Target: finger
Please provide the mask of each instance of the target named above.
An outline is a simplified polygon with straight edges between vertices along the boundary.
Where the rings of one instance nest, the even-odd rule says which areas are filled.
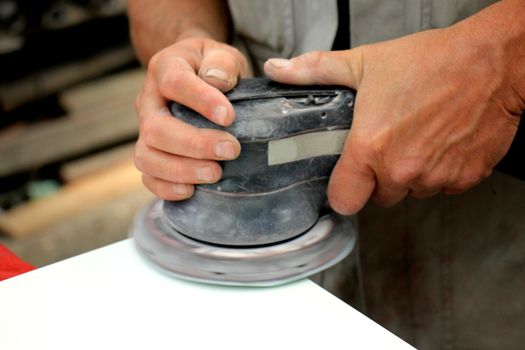
[[[186,199],[192,196],[194,191],[194,187],[192,185],[184,184],[173,183],[162,180],[146,174],[142,174],[142,180],[145,186],[152,192],[159,197],[166,200],[172,200],[174,201]]]
[[[141,146],[143,145],[140,141],[137,145],[134,158],[137,169],[142,172],[162,180],[174,183],[189,184],[197,184],[212,183],[216,182],[220,179],[222,171],[220,166],[215,161],[198,160],[177,156],[160,151],[148,147]]]
[[[210,85],[197,76],[196,72],[198,68],[197,63],[194,62],[195,57],[184,57],[190,55],[184,50],[172,53],[177,56],[169,59],[155,58],[150,61],[150,69],[153,73],[160,93],[165,99],[175,101],[192,109],[216,124],[225,126],[229,125],[233,122],[235,114],[233,107],[226,97],[216,88]]]
[[[156,117],[164,115],[171,115],[166,99],[162,97],[157,87],[154,78],[148,73],[143,86],[135,102],[135,107],[138,113],[139,123],[141,127],[146,120],[152,117]]]
[[[362,78],[363,62],[362,49],[359,47],[351,50],[341,51],[318,51],[307,53],[289,60],[283,59],[270,59],[264,64],[264,69],[267,76],[273,80],[284,83],[299,85],[328,84],[343,85],[357,89],[360,84]]]
[[[328,196],[329,202],[333,209],[343,215],[349,215],[357,213],[367,202],[374,190],[375,186],[375,178],[374,171],[364,162],[356,156],[355,149],[351,144],[349,139],[342,155],[335,167],[330,178],[328,189]]]
[[[462,169],[454,181],[444,188],[443,192],[449,195],[460,194],[479,184],[481,182],[492,173],[491,169],[477,169],[478,167],[470,165],[472,167],[462,167]]]
[[[224,92],[231,90],[237,83],[238,79],[247,69],[247,63],[244,57],[236,50],[232,52],[222,49],[208,50],[204,56],[198,72],[198,75],[209,84]]]
[[[409,188],[402,187],[389,183],[382,182],[378,179],[374,193],[372,195],[373,200],[378,204],[385,207],[390,207],[396,204],[406,197],[409,192]]]
[[[441,188],[437,189],[438,188],[434,188],[432,189],[417,190],[411,189],[409,192],[410,196],[417,199],[422,199],[431,197],[441,192],[442,190]]]
[[[461,154],[449,153],[439,158],[438,162],[430,167],[427,167],[423,173],[414,183],[410,185],[410,195],[416,198],[427,198],[435,195],[443,191],[454,183],[454,179],[458,178],[463,168],[462,164],[457,162],[462,159]]]
[[[450,182],[450,174],[452,174],[454,169],[453,164],[446,162],[442,162],[429,171],[427,171],[411,184],[409,193],[412,197],[420,199],[431,197],[441,192]]]
[[[154,118],[147,119],[141,128],[141,137],[148,146],[168,153],[198,159],[230,160],[236,158],[240,153],[240,143],[234,136],[226,132],[218,130],[198,128],[184,122],[172,116],[158,116]]]

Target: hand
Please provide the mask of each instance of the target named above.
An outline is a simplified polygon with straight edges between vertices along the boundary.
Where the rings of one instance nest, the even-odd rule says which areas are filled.
[[[234,121],[234,109],[223,93],[231,89],[236,85],[238,78],[248,74],[247,61],[239,51],[232,47],[209,39],[192,38],[180,41],[157,53],[149,62],[147,74],[142,90],[136,100],[136,108],[139,117],[140,131],[135,150],[135,165],[143,174],[142,178],[145,186],[159,197],[169,200],[180,200],[190,197],[193,193],[193,184],[210,183],[218,181],[221,176],[221,168],[215,160],[235,159],[240,153],[240,143],[230,134],[222,131],[207,129],[199,129],[172,117],[168,108],[169,101],[176,101],[194,110],[215,123],[226,127]]]
[[[394,40],[344,51],[308,53],[291,60],[271,59],[265,64],[266,74],[275,81],[293,84],[333,84],[344,85],[357,89],[357,94],[353,124],[340,159],[333,172],[328,189],[328,196],[333,209],[344,214],[352,214],[361,209],[370,197],[385,206],[393,205],[409,194],[418,198],[428,197],[442,191],[449,194],[459,193],[473,186],[490,174],[492,169],[509,149],[519,123],[519,114],[524,106],[506,73],[509,62],[505,62],[503,55],[488,44],[471,43],[465,39],[465,29],[460,25],[445,29],[431,30]]]

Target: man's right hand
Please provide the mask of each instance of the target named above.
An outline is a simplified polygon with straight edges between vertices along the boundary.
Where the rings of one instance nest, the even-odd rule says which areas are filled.
[[[230,91],[237,83],[239,77],[247,76],[249,69],[246,59],[238,50],[230,46],[210,39],[200,38],[190,38],[178,42],[164,49],[151,58],[143,87],[136,100],[135,106],[138,113],[140,129],[134,159],[136,167],[143,173],[142,178],[146,187],[159,197],[169,200],[181,200],[192,196],[195,184],[212,183],[219,180],[222,172],[216,160],[228,160],[236,158],[240,152],[240,145],[234,136],[223,131],[207,129],[199,129],[172,117],[168,107],[169,101],[175,101],[192,109],[218,125],[227,126],[233,122],[236,114],[231,104],[222,92]]]

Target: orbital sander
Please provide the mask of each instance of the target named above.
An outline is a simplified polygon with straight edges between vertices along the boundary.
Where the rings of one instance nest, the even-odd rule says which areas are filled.
[[[225,130],[235,136],[241,144],[241,153],[236,160],[221,162],[223,173],[221,180],[213,184],[196,185],[193,197],[182,201],[154,201],[137,215],[130,232],[139,251],[162,270],[181,278],[214,284],[268,286],[284,283],[312,275],[337,263],[351,252],[356,242],[356,230],[351,220],[332,211],[327,204],[326,193],[328,179],[343,147],[352,121],[355,92],[346,88],[329,86],[293,86],[276,83],[263,78],[241,79],[237,86],[226,95],[236,111],[236,121],[229,127],[217,126],[189,108],[173,102],[170,107],[173,116],[196,127]]]

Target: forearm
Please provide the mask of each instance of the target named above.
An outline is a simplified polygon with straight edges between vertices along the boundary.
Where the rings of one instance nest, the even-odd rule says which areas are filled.
[[[145,0],[128,0],[128,14],[130,21],[130,30],[135,49],[141,62],[146,64],[155,53],[179,40],[191,37],[203,37],[210,38],[220,41],[228,40],[230,19],[226,1],[220,0],[159,0],[155,1]]]

